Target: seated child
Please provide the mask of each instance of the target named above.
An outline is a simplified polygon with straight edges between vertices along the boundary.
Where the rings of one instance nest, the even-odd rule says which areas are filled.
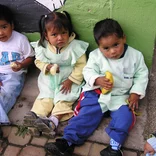
[[[146,156],[156,156],[156,133],[153,133],[151,136],[151,138],[147,139],[147,141],[144,146],[144,154],[146,154]]]
[[[63,121],[67,120],[73,116],[73,112],[72,107],[74,103],[78,98],[81,92],[83,81],[82,69],[86,64],[86,55],[85,53],[88,47],[88,43],[75,39],[75,34],[73,31],[72,25],[69,14],[66,12],[51,12],[50,14],[42,16],[40,22],[40,29],[41,39],[36,43],[32,43],[35,48],[35,56],[36,58],[35,63],[37,67],[41,70],[40,74],[38,78],[38,86],[40,92],[30,112],[27,113],[24,118],[24,124],[29,127],[35,126],[40,132],[44,132],[44,134],[55,133],[56,128],[58,127],[59,121]]]
[[[91,135],[98,126],[103,118],[103,115],[108,111],[110,111],[110,115],[112,119],[106,129],[106,131],[110,138],[110,144],[107,148],[103,149],[100,153],[101,156],[123,156],[121,148],[127,138],[129,132],[134,125],[135,121],[135,117],[133,111],[138,108],[139,99],[142,99],[145,95],[145,91],[147,86],[148,80],[148,70],[145,64],[144,59],[142,53],[126,44],[126,38],[124,33],[121,27],[118,22],[112,19],[107,18],[96,23],[94,30],[94,37],[97,44],[98,44],[98,48],[91,52],[86,66],[84,67],[83,72],[84,78],[87,84],[83,87],[83,91],[80,97],[80,99],[75,111],[75,116],[69,120],[69,124],[65,127],[64,132],[63,138],[59,139],[56,139],[56,142],[46,144],[44,148],[53,155],[62,155],[71,154],[75,145],[79,145],[83,144],[86,139]],[[108,70],[113,76],[114,82],[109,80],[105,74]],[[101,94],[101,88],[105,89],[110,91],[105,94]],[[128,99],[128,103],[126,102]]]
[[[0,125],[6,125],[10,124],[10,121],[7,115],[7,114],[13,106],[23,87],[25,78],[25,75],[27,71],[26,67],[27,68],[33,61],[34,57],[34,52],[29,43],[28,39],[22,34],[14,30],[13,15],[13,14],[10,9],[6,6],[0,4]]]

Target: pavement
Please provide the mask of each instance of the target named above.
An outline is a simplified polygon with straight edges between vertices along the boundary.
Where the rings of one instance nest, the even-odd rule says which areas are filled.
[[[54,141],[54,139],[50,139],[46,137],[34,137],[29,134],[25,135],[24,139],[22,136],[16,135],[18,128],[15,126],[4,126],[6,127],[2,127],[3,133],[4,131],[3,139],[0,139],[0,155],[3,156],[50,156],[44,149],[44,147],[45,143]],[[107,146],[106,144],[97,143],[92,141],[86,141],[83,146],[79,146],[75,148],[73,156],[100,156],[99,153],[99,152]],[[141,151],[125,148],[123,150],[124,156],[143,156],[142,152]],[[57,138],[59,137],[61,136],[57,136]]]
[[[52,142],[56,139],[51,139],[47,137],[35,137],[28,133],[24,137],[22,136],[16,135],[19,126],[23,124],[23,118],[26,113],[30,110],[39,92],[37,86],[37,79],[39,72],[36,68],[31,68],[33,69],[29,70],[24,88],[15,105],[8,115],[13,125],[7,126],[3,126],[2,129],[4,134],[2,139],[0,139],[0,156],[50,156],[44,149],[44,145],[48,142]],[[153,93],[155,93],[154,88],[156,87],[155,80],[151,80],[149,85],[153,88],[152,90],[148,89],[147,95],[140,103],[139,112],[141,112],[141,116],[137,116],[137,121],[134,127],[131,131],[126,141],[123,146],[123,150],[124,156],[143,156],[143,148],[145,141],[150,133],[156,128],[155,123],[148,120],[149,118],[152,119],[153,115],[156,117],[154,106],[156,97]],[[110,118],[104,118],[100,125],[95,131],[82,146],[78,146],[75,148],[73,156],[100,156],[99,152],[106,147],[109,143],[109,139],[108,135],[104,132],[105,127],[109,124]],[[68,122],[63,122],[65,123],[61,123],[58,129],[56,138],[63,136],[63,130],[67,123]],[[156,78],[156,70],[153,68],[150,75]],[[153,106],[152,108],[149,106]]]

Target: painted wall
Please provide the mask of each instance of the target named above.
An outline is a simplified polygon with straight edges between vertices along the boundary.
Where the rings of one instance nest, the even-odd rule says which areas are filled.
[[[121,25],[122,26],[127,37],[127,43],[131,46],[139,50],[143,53],[146,62],[149,67],[151,66],[153,53],[154,41],[156,34],[156,0],[66,0],[65,6],[60,9],[59,11],[64,10],[68,11],[70,13],[76,32],[80,35],[80,39],[84,40],[90,43],[90,47],[89,50],[93,50],[96,46],[96,45],[93,38],[92,30],[95,23],[100,20],[104,18],[109,17],[116,19]]]

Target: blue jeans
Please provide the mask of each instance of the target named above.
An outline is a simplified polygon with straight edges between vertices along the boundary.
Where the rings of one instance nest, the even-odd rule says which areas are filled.
[[[19,95],[23,87],[25,78],[25,73],[23,73],[19,75],[17,73],[5,74],[0,73],[0,82],[2,82],[2,86],[0,86],[0,124],[9,124],[10,122],[8,118],[7,114],[11,109],[15,103],[17,98]]]

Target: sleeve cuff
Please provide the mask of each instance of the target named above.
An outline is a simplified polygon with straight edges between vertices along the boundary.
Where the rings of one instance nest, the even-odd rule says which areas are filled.
[[[154,137],[150,138],[146,141],[152,146],[152,147],[156,152],[156,138]]]
[[[144,98],[146,96],[141,93],[136,91],[130,91],[130,93],[134,93],[140,95],[140,99]]]
[[[80,81],[74,78],[70,75],[68,78],[73,82],[79,85],[83,82],[81,81]]]
[[[89,83],[88,81],[89,86],[93,87],[95,82],[96,78],[101,77],[98,75],[94,75],[96,76],[92,76],[89,81]]]
[[[45,64],[43,67],[42,71],[45,75],[49,73],[50,72],[46,70],[46,68],[48,65],[49,64]]]

